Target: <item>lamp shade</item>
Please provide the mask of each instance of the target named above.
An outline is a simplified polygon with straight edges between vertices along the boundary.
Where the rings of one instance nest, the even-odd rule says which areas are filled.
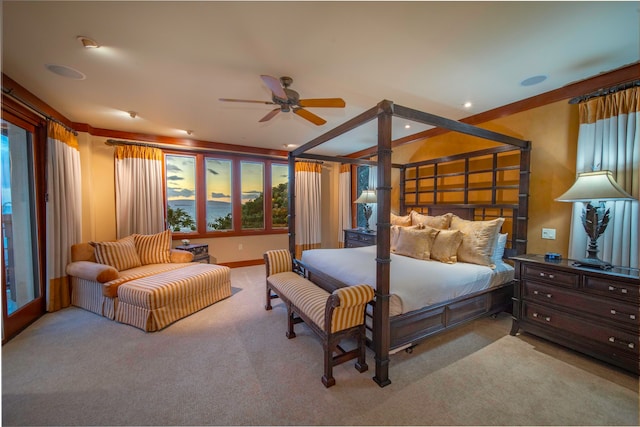
[[[377,199],[376,194],[374,190],[363,190],[363,191],[359,197],[353,202],[355,203],[377,203]]]
[[[635,199],[621,187],[617,183],[614,179],[611,171],[603,170],[602,171],[579,173],[575,183],[563,194],[554,200],[564,202],[581,202],[616,200],[631,200]]]

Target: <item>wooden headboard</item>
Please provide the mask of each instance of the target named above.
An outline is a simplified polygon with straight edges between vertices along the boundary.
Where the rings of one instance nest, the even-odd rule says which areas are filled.
[[[450,212],[468,220],[489,220],[501,217],[505,219],[501,232],[509,234],[505,253],[505,257],[526,253],[529,179],[529,152],[504,146],[494,148],[482,150],[441,158],[407,164],[402,167],[400,173],[400,213],[405,214],[413,210],[423,214],[440,215]]]

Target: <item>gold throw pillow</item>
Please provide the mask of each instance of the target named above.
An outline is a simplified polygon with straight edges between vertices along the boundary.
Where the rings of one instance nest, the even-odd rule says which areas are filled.
[[[439,230],[432,228],[424,228],[422,229],[410,227],[398,227],[398,236],[396,244],[395,253],[397,254],[419,259],[430,259],[430,252],[435,238],[439,231]]]
[[[433,216],[421,214],[413,210],[410,215],[411,217],[411,225],[424,225],[439,229],[446,229],[450,228],[450,224],[452,216],[451,212],[446,214],[437,216]]]
[[[458,230],[440,230],[436,236],[431,249],[430,255],[431,259],[446,263],[452,264],[457,262],[457,252],[462,242],[464,236],[462,232]]]
[[[490,266],[492,268],[496,268],[491,259],[497,238],[502,225],[505,219],[499,218],[487,221],[469,221],[453,215],[451,222],[451,229],[459,230],[464,234],[462,242],[457,253],[458,261]]]

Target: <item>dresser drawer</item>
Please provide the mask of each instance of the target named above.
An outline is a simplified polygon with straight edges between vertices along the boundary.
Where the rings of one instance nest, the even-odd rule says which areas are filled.
[[[546,306],[538,305],[525,301],[523,305],[523,317],[528,321],[551,328],[552,329],[565,331],[597,343],[617,352],[623,352],[637,356],[638,354],[639,336],[636,334],[593,322],[586,321],[585,319],[562,312]]]
[[[640,296],[639,287],[640,289],[640,283],[634,287],[634,285],[610,279],[595,277],[584,277],[584,288],[595,293],[612,297],[620,298],[637,303]]]
[[[533,302],[558,305],[574,310],[578,310],[588,314],[602,318],[635,326],[640,326],[640,318],[637,306],[613,299],[604,299],[600,297],[592,296],[577,291],[551,286],[537,282],[531,281],[524,281],[524,293],[523,297]]]
[[[558,270],[539,265],[526,264],[524,267],[524,278],[541,280],[560,285],[577,288],[579,283],[579,275],[575,273]]]
[[[369,246],[376,245],[376,233],[368,233],[363,231],[349,230],[345,230],[345,247],[356,247]]]

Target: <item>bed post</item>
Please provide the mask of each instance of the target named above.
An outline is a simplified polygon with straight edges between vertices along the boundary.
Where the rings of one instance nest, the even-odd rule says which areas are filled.
[[[378,202],[377,217],[376,300],[374,315],[374,325],[375,375],[373,379],[381,388],[391,383],[389,376],[390,321],[389,316],[390,246],[390,207],[391,185],[391,128],[393,109],[393,103],[386,100],[377,105],[380,111],[378,115],[377,188],[377,198]]]
[[[295,208],[295,156],[290,152],[288,156],[288,213],[289,211],[288,220],[289,248],[292,258],[295,258],[296,253],[295,242],[295,217],[296,213]]]

